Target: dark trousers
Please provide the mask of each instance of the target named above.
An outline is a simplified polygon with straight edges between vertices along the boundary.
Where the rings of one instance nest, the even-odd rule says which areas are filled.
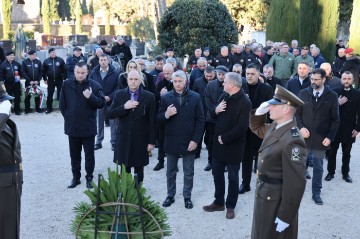
[[[57,89],[57,97],[58,101],[60,98],[60,94],[63,82],[62,80],[55,80],[57,81],[48,80],[48,87],[47,104],[47,108],[48,110],[52,110],[53,97],[55,89],[55,86]]]
[[[200,157],[202,148],[202,143],[204,142],[207,147],[208,145],[209,138],[208,131],[208,122],[205,122],[204,126],[203,133],[202,132],[203,137],[201,137],[201,140],[196,149],[195,158]]]
[[[137,182],[139,185],[142,181],[143,183],[144,175],[144,167],[142,166],[140,167],[134,167],[134,174],[137,174],[137,180],[138,178]],[[126,171],[127,173],[131,173],[131,167],[126,167]]]
[[[81,154],[82,148],[84,149],[85,157],[85,161],[86,179],[92,180],[95,164],[94,149],[95,137],[75,137],[69,136],[69,146],[70,152],[71,162],[73,177],[75,179],[80,179],[81,177]]]
[[[341,143],[342,149],[342,166],[341,170],[343,175],[347,175],[349,172],[350,171],[349,166],[351,156],[350,154],[352,147],[352,143],[347,144]],[[332,141],[331,146],[328,156],[328,164],[327,169],[329,173],[335,174],[336,166],[336,158],[338,147],[339,149],[340,142],[333,142]]]
[[[21,93],[21,83],[19,82],[15,82],[17,83],[5,83],[5,86],[8,94],[14,97],[15,97],[14,102],[14,109],[15,113],[20,113],[20,109]]]
[[[24,102],[25,104],[25,112],[29,112],[30,110],[30,101],[32,96],[30,95],[26,95],[25,98]],[[40,97],[34,97],[35,104],[35,108],[37,112],[40,108]]]
[[[240,163],[231,164],[221,161],[214,159],[212,162],[212,173],[214,178],[215,190],[215,199],[214,203],[217,205],[226,205],[226,208],[233,209],[236,207],[237,202],[238,198],[239,180],[239,175]],[[224,199],[225,193],[225,178],[224,174],[225,166],[227,166],[228,172],[228,194],[225,203]]]
[[[242,162],[242,184],[245,186],[250,186],[250,185],[252,174],[253,161],[257,158],[259,148],[257,147],[252,146],[247,140],[245,144],[245,145],[243,161]]]
[[[208,141],[207,145],[208,149],[208,163],[211,164],[212,164],[212,156],[213,148],[214,134],[215,124],[210,122],[205,122],[207,123],[208,137]]]
[[[164,148],[164,141],[165,133],[165,129],[163,125],[159,125],[158,128],[158,158],[159,162],[164,162],[165,155]]]

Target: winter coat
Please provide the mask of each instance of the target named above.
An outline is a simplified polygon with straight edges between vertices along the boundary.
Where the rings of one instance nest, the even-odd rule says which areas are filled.
[[[152,93],[140,88],[138,99],[139,105],[134,109],[125,109],[124,105],[130,98],[129,87],[116,92],[113,102],[109,110],[109,118],[116,118],[118,121],[114,157],[114,163],[123,164],[127,167],[141,167],[149,164],[149,157],[147,149],[148,144],[156,145],[156,116],[155,99]]]
[[[30,81],[38,81],[38,85],[40,85],[40,82],[42,78],[42,64],[40,60],[36,59],[32,61],[29,57],[22,62],[23,78],[25,78],[25,87],[30,86]]]
[[[62,58],[58,57],[53,58],[49,57],[50,58],[45,59],[42,65],[43,75],[44,82],[45,81],[61,81],[66,80],[67,76],[67,69],[65,63],[65,62]]]
[[[66,59],[67,75],[67,79],[75,79],[74,72],[75,67],[77,63],[82,62],[87,62],[86,56],[85,58],[81,53],[81,56],[79,57],[75,57],[75,55],[71,56]]]

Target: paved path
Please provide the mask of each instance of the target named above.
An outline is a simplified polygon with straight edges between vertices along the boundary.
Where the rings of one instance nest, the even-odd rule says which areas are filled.
[[[21,238],[26,239],[60,239],[75,238],[69,231],[69,225],[74,216],[72,209],[78,201],[87,200],[83,193],[85,189],[84,177],[79,186],[74,189],[66,189],[72,177],[71,172],[67,138],[63,131],[63,118],[59,112],[49,115],[41,114],[35,114],[16,116],[11,116],[18,126],[22,148],[24,175],[24,180],[22,201]],[[173,235],[169,238],[178,239],[205,239],[209,238],[222,239],[241,239],[250,238],[251,230],[254,193],[253,187],[254,183],[253,178],[251,192],[239,196],[235,220],[225,220],[225,212],[205,213],[201,207],[213,202],[214,187],[211,172],[202,171],[206,164],[207,152],[203,149],[201,159],[197,159],[195,163],[195,172],[194,187],[192,195],[194,206],[192,210],[185,209],[182,194],[182,164],[179,160],[178,190],[175,203],[167,210]],[[308,182],[299,213],[299,239],[356,239],[360,238],[358,226],[360,224],[359,209],[360,194],[359,190],[360,172],[360,157],[359,143],[355,143],[353,147],[353,156],[351,164],[351,175],[355,183],[349,184],[341,179],[340,167],[338,166],[335,177],[331,182],[323,182],[323,194],[324,206],[317,206],[311,200],[311,181]],[[144,186],[155,201],[162,202],[166,196],[166,181],[165,168],[157,173],[152,170],[157,162],[155,153],[145,171],[145,177]],[[96,151],[96,166],[94,175],[107,172],[107,167],[115,167],[112,162],[113,154],[109,140],[110,129],[106,127],[105,138],[103,145],[103,149]]]

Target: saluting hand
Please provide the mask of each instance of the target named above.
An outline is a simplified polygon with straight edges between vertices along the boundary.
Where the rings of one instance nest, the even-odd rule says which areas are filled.
[[[92,89],[90,86],[89,89],[84,90],[83,93],[83,94],[87,99],[90,98],[90,97],[92,93]]]
[[[355,138],[358,134],[359,132],[355,130],[353,130],[352,133],[352,137]]]
[[[348,101],[347,97],[343,96],[340,95],[338,99],[339,105],[342,105]]]
[[[147,149],[148,152],[150,152],[154,149],[154,145],[150,144],[148,144]]]
[[[129,100],[124,104],[124,108],[127,109],[133,109],[137,107],[139,103],[140,102]]]
[[[168,91],[165,87],[161,89],[160,94],[161,96],[167,93]]]
[[[226,109],[226,102],[223,100],[222,100],[219,105],[215,108],[215,113],[218,114],[225,111]]]
[[[331,140],[327,138],[325,138],[322,143],[324,146],[329,146],[331,142]]]

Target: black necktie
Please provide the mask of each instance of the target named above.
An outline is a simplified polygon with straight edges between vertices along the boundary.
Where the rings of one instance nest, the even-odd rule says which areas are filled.
[[[321,93],[317,92],[315,93],[315,97],[316,103],[318,101],[319,95]]]

